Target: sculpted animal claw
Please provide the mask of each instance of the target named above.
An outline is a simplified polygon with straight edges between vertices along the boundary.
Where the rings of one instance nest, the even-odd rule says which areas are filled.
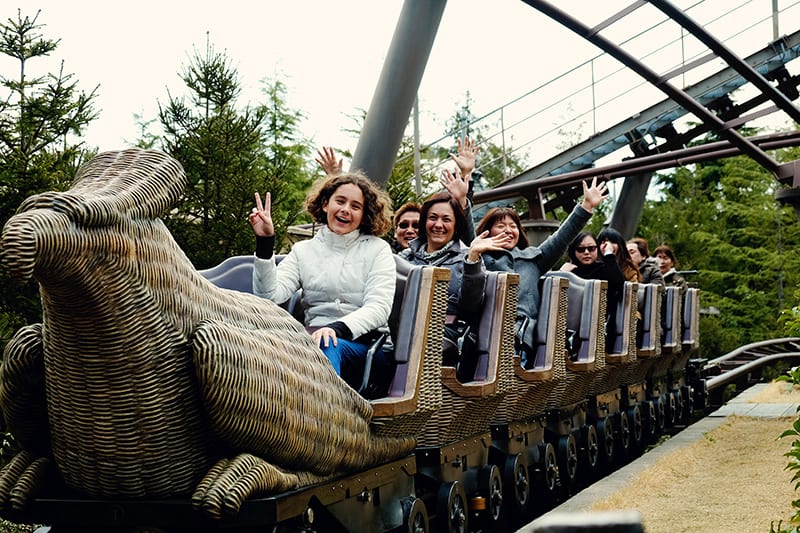
[[[0,509],[10,509],[20,510],[41,488],[49,472],[50,460],[43,457],[36,457],[25,451],[21,451],[0,471]]]
[[[192,497],[193,506],[214,518],[220,518],[223,514],[235,515],[249,495],[270,492],[280,492],[299,487],[300,480],[297,475],[286,473],[263,460],[250,454],[242,454],[231,460],[223,460],[217,463],[203,480]]]

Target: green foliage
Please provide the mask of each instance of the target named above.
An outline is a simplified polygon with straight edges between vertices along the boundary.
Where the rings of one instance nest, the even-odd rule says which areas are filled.
[[[159,108],[159,119],[164,132],[161,141],[164,150],[182,163],[187,176],[187,186],[183,197],[164,220],[176,240],[198,269],[209,267],[233,255],[252,253],[254,239],[246,218],[254,203],[254,192],[271,192],[277,239],[275,248],[280,250],[287,226],[298,220],[305,191],[310,183],[305,162],[309,153],[308,145],[299,135],[297,126],[302,116],[298,111],[287,109],[285,101],[286,87],[279,81],[265,83],[265,102],[254,107],[236,108],[236,100],[240,93],[238,74],[224,54],[216,53],[210,45],[203,56],[195,52],[190,65],[184,68],[182,77],[190,93],[188,101],[170,96],[168,104]],[[149,143],[147,137],[140,142]]]
[[[392,202],[392,206],[396,209],[408,202],[422,203],[427,195],[427,192],[435,188],[439,178],[432,173],[423,174],[420,181],[419,194],[417,190],[413,153],[413,139],[409,137],[403,137],[396,161],[389,178],[386,189]],[[427,156],[431,151],[428,150],[422,150],[421,157]]]
[[[8,73],[0,72],[0,85],[8,91],[8,96],[0,102],[0,228],[12,216],[21,202],[30,195],[49,190],[64,190],[69,186],[79,166],[94,154],[80,143],[74,141],[96,116],[93,106],[97,88],[87,94],[80,90],[72,74],[65,73],[63,63],[56,68],[56,73],[34,74],[34,67],[44,68],[37,62],[46,58],[57,48],[59,41],[46,38],[40,33],[44,25],[38,23],[39,12],[33,17],[25,16],[18,10],[16,19],[10,18],[0,25],[0,54],[10,59]],[[0,308],[11,327],[40,320],[39,300],[36,285],[31,283],[22,288],[17,288],[4,271],[0,271]]]
[[[784,454],[788,459],[788,463],[785,469],[793,472],[792,482],[796,492],[800,486],[800,416],[794,422],[791,428],[784,431],[778,437],[779,439],[790,437],[793,439],[791,445],[790,450]],[[794,515],[790,518],[792,526],[782,529],[782,522],[778,523],[776,527],[773,522],[770,529],[771,533],[794,533],[800,531],[800,500],[794,500],[791,505],[795,511]],[[775,380],[789,382],[793,386],[800,385],[800,367],[793,367],[785,374],[779,377]]]
[[[700,326],[703,353],[708,357],[720,355],[742,345],[776,336],[781,331],[780,310],[789,307],[783,287],[796,287],[800,281],[800,255],[786,252],[800,245],[800,225],[793,211],[776,203],[774,194],[777,183],[774,176],[746,157],[734,157],[689,168],[683,167],[670,174],[656,177],[662,189],[662,198],[646,202],[637,234],[649,239],[651,250],[663,242],[672,247],[680,263],[678,269],[697,269],[699,274],[688,279],[700,285],[702,308],[716,308],[720,313],[701,317]]]

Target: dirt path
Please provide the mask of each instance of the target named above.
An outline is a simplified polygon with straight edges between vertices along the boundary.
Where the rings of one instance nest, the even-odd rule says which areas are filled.
[[[791,481],[792,473],[784,469],[788,460],[783,454],[792,446],[790,438],[776,439],[780,433],[791,426],[795,418],[764,419],[732,416],[719,427],[705,434],[703,439],[666,455],[645,471],[637,475],[626,488],[594,504],[590,510],[611,510],[636,509],[643,515],[646,532],[651,533],[693,532],[703,530],[750,532],[769,532],[771,522],[782,520],[785,525],[794,512],[790,502],[799,497]],[[762,403],[800,403],[800,391],[787,389],[786,383],[773,383],[751,401]]]

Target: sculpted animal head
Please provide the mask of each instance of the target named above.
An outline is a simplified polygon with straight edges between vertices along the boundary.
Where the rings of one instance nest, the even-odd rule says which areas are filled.
[[[124,251],[124,239],[111,242],[97,230],[114,226],[129,225],[133,221],[155,218],[176,202],[185,186],[185,174],[180,164],[165,153],[136,149],[122,151],[101,153],[81,168],[71,189],[66,192],[48,192],[30,197],[21,204],[16,215],[7,222],[2,235],[2,260],[10,275],[19,283],[24,283],[38,271],[52,271],[62,265],[64,277],[70,275],[69,266],[61,263],[81,246],[96,250],[106,245],[111,253]],[[85,257],[88,251],[79,252]]]

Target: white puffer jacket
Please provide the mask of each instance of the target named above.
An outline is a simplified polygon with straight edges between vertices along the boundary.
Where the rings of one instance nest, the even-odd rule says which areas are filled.
[[[394,295],[396,275],[395,261],[389,244],[380,238],[355,231],[345,235],[339,235],[331,231],[325,226],[310,240],[296,243],[289,254],[276,266],[275,257],[268,259],[254,258],[253,293],[281,304],[287,300],[302,287],[302,304],[305,314],[306,326],[319,327],[338,321],[345,323],[352,333],[354,339],[377,328],[386,331]]]

